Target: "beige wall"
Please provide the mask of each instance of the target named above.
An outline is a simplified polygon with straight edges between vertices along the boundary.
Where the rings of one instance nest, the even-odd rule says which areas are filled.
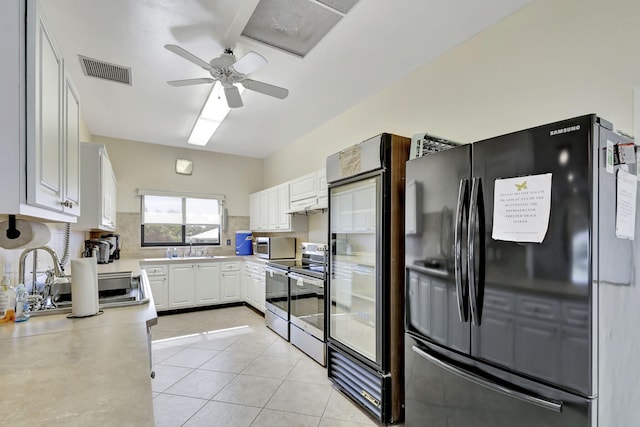
[[[200,193],[224,194],[229,216],[249,216],[249,194],[263,188],[263,160],[245,157],[178,148],[93,135],[90,141],[105,144],[110,159],[117,179],[117,212],[140,212],[140,203],[135,191],[139,188]],[[189,176],[175,174],[175,162],[178,157],[193,160],[193,174]]]
[[[91,141],[91,135],[89,130],[85,122],[82,118],[80,118],[79,129],[80,127],[79,131],[80,141]]]
[[[640,2],[636,0],[615,0],[607,2],[596,0],[536,0],[525,8],[455,48],[436,60],[316,129],[265,160],[265,185],[270,186],[323,167],[326,156],[384,131],[409,136],[421,132],[427,132],[461,142],[470,142],[532,126],[583,114],[596,113],[614,123],[615,128],[631,133],[633,88],[640,85],[640,57],[638,53]],[[425,31],[425,43],[429,43],[429,32]]]

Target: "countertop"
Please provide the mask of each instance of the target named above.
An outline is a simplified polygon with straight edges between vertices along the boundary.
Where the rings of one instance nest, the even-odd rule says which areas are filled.
[[[0,410],[3,425],[126,426],[154,426],[147,327],[157,323],[157,314],[151,298],[150,303],[136,306],[105,309],[102,315],[70,320],[63,314],[33,317],[26,322],[0,325],[0,383],[2,387]]]
[[[211,262],[234,261],[241,261],[248,257],[242,256],[229,255],[227,256],[216,256],[190,257],[156,258],[148,258],[136,260],[141,264],[151,264],[155,265],[162,264],[187,263],[200,262]]]

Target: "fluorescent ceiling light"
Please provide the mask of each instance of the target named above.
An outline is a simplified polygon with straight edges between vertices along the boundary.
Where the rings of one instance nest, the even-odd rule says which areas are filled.
[[[209,141],[230,110],[227,104],[222,85],[220,82],[215,82],[203,107],[195,123],[188,140],[188,143],[194,145],[205,146]],[[240,94],[246,89],[240,84],[237,84]]]

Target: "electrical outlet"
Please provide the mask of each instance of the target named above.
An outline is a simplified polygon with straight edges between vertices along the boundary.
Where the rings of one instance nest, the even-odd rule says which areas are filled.
[[[231,239],[227,239],[226,241],[226,245],[229,246],[231,245]]]

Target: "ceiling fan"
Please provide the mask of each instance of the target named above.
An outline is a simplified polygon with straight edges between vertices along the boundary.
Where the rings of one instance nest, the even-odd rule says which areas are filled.
[[[227,48],[219,57],[213,59],[208,63],[177,45],[167,44],[165,48],[191,62],[208,71],[212,77],[167,81],[169,85],[178,87],[199,84],[207,84],[219,81],[223,86],[227,103],[230,108],[242,107],[243,103],[236,83],[240,83],[247,89],[281,99],[287,98],[289,92],[287,89],[247,78],[249,74],[267,64],[267,60],[258,53],[251,51],[236,60],[232,50]]]

